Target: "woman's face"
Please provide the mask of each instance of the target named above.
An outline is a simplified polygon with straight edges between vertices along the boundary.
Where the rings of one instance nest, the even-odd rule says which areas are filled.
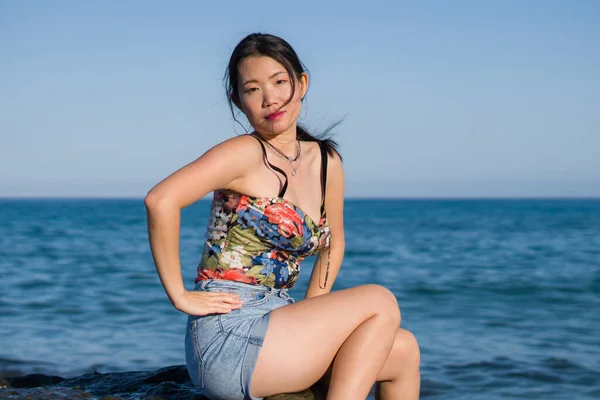
[[[289,76],[283,66],[270,57],[261,56],[259,57],[247,57],[238,64],[238,86],[239,106],[246,116],[250,123],[256,131],[267,136],[280,134],[289,132],[295,136],[297,120],[301,110],[301,100],[305,95],[308,84],[308,78],[306,74],[302,75],[300,80],[295,81],[295,95],[290,99],[292,92],[292,84],[290,80],[295,78]]]

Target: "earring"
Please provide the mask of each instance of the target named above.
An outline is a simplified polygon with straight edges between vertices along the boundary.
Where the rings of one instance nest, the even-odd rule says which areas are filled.
[[[299,119],[302,121],[304,121],[307,116],[307,111],[308,105],[307,107],[306,101],[302,103],[302,109],[303,107],[304,116],[301,116]]]

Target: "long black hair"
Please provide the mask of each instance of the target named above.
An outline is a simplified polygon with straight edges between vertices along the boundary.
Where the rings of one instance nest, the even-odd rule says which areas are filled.
[[[279,63],[283,66],[290,77],[297,77],[290,80],[292,87],[292,95],[289,101],[293,98],[296,80],[300,79],[306,68],[300,60],[293,48],[283,39],[273,35],[260,33],[254,33],[247,36],[239,42],[233,51],[225,74],[224,81],[229,106],[234,120],[239,123],[234,112],[234,99],[239,99],[238,90],[238,67],[240,62],[247,57],[252,57],[265,56],[271,58]],[[337,142],[330,138],[330,131],[343,121],[340,120],[331,125],[322,133],[318,135],[313,135],[309,133],[307,129],[297,123],[297,139],[303,141],[323,142],[328,152],[331,156],[335,152],[340,156]]]

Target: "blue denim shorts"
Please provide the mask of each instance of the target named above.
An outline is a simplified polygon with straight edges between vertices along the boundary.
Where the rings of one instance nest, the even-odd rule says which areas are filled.
[[[225,314],[211,314],[204,316],[189,316],[185,336],[185,347],[187,368],[193,384],[207,397],[212,400],[237,400],[258,399],[250,395],[251,380],[258,355],[268,328],[270,311],[294,302],[285,289],[276,289],[269,287],[224,280],[205,280],[199,282],[193,290],[198,291],[225,292],[237,294],[243,302],[242,307]]]

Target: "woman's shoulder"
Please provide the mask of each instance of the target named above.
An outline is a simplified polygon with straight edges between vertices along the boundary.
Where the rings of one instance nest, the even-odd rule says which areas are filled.
[[[340,155],[336,149],[331,149],[331,150],[326,147],[322,148],[320,142],[315,140],[316,141],[303,141],[304,145],[308,148],[309,155],[316,159],[320,159],[324,150],[327,154],[328,164],[334,163],[339,166],[341,166],[342,160]]]
[[[209,153],[215,153],[221,156],[229,158],[235,158],[241,161],[249,161],[253,159],[260,160],[261,158],[261,152],[260,145],[257,141],[257,139],[248,134],[244,134],[227,139],[215,145],[206,152]]]
[[[342,158],[339,153],[335,150],[331,151],[333,152],[328,152],[327,176],[334,180],[343,179],[344,175]]]
[[[243,150],[244,148],[248,148],[248,146],[259,148],[259,144],[257,140],[253,135],[249,134],[242,134],[244,135],[239,135],[226,139],[212,147],[215,148],[221,148],[229,150]]]
[[[340,154],[338,153],[337,149],[334,148],[330,150],[327,150],[328,160],[328,166],[333,168],[342,169],[342,158]]]

